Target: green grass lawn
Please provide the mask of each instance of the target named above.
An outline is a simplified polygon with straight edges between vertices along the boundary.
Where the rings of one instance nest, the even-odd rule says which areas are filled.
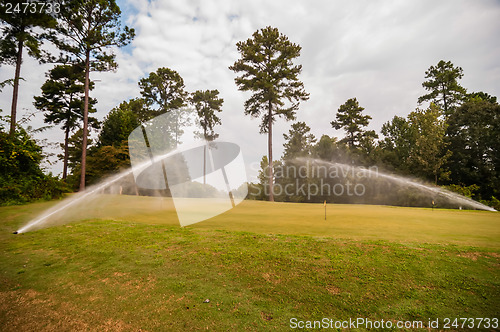
[[[291,317],[301,320],[319,320],[326,317],[336,320],[363,317],[375,320],[422,320],[426,324],[429,318],[500,317],[500,214],[492,212],[424,209],[353,205],[328,205],[326,222],[322,205],[245,201],[234,209],[209,220],[183,228],[179,228],[171,202],[138,197],[103,196],[99,200],[99,208],[78,212],[85,220],[18,235],[10,234],[54,202],[0,208],[0,331],[38,330],[155,331],[209,330],[289,330]]]

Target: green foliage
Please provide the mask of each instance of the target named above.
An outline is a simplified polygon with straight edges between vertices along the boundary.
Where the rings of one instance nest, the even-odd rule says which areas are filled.
[[[385,136],[384,139],[379,142],[379,144],[385,152],[383,158],[385,163],[391,165],[395,168],[401,171],[407,171],[412,148],[415,144],[415,139],[416,135],[413,130],[408,121],[402,117],[396,116],[389,122],[383,124],[381,133]]]
[[[141,90],[141,94],[150,110],[151,117],[167,113],[168,117],[166,123],[167,127],[163,134],[174,136],[168,141],[173,141],[178,145],[180,137],[184,132],[182,127],[190,125],[190,110],[184,107],[188,98],[188,94],[185,90],[184,81],[178,72],[168,68],[158,68],[156,72],[151,72],[147,78],[144,78],[139,81],[139,86]]]
[[[466,101],[481,101],[481,100],[494,104],[498,103],[497,102],[497,97],[491,95],[485,92],[481,91],[479,92],[475,92],[468,94],[467,93],[467,97]]]
[[[141,125],[139,117],[144,115],[142,111],[143,101],[139,99],[135,99],[128,102],[123,102],[109,113],[103,121],[102,126],[96,146],[90,148],[88,154],[88,166],[86,170],[86,184],[92,184],[96,183],[103,178],[131,166],[130,161],[128,142],[128,137],[135,128]],[[78,168],[74,170],[78,173],[80,170]]]
[[[107,115],[102,124],[102,129],[99,135],[99,139],[97,143],[98,146],[120,146],[126,143],[131,132],[141,124],[136,113],[129,107],[131,103],[124,102],[115,108]]]
[[[2,29],[0,35],[0,64],[7,64],[16,66],[14,77],[12,81],[13,89],[13,95],[11,108],[10,129],[10,134],[13,135],[16,129],[16,120],[18,92],[23,53],[23,49],[27,49],[29,55],[39,60],[43,60],[49,57],[48,53],[41,50],[42,41],[47,37],[46,30],[55,27],[55,21],[53,17],[40,10],[17,11],[7,12],[10,5],[14,8],[26,6],[27,1],[23,0],[4,0],[0,5],[0,21],[2,24]]]
[[[345,153],[346,147],[344,143],[339,143],[336,137],[331,137],[327,135],[322,135],[320,139],[313,148],[313,152],[312,153],[313,157],[321,159],[327,161],[331,161],[333,160],[338,161],[342,161],[345,157]]]
[[[455,67],[450,61],[446,62],[442,60],[435,66],[431,66],[425,73],[425,78],[428,80],[421,83],[423,87],[430,92],[418,98],[418,102],[431,101],[438,105],[443,109],[446,116],[450,115],[452,110],[456,107],[465,99],[466,89],[459,85],[458,80],[463,77],[463,71],[461,67]]]
[[[378,137],[374,130],[368,131],[362,128],[368,126],[371,116],[362,114],[364,108],[359,106],[359,104],[355,97],[347,100],[344,104],[340,106],[336,114],[336,120],[331,122],[332,127],[337,130],[342,128],[348,135],[339,142],[346,142],[351,149],[359,146],[362,141],[372,138],[373,139]]]
[[[269,176],[268,168],[269,166],[269,162],[267,156],[264,155],[261,160],[260,163],[260,169],[258,173],[259,184],[265,187],[268,185],[269,181],[268,182]]]
[[[142,98],[135,98],[127,101],[124,101],[117,107],[123,110],[127,110],[134,114],[137,120],[141,124],[151,119],[154,115],[148,107],[146,101]]]
[[[50,70],[48,74],[48,80],[41,86],[42,95],[34,97],[35,101],[34,104],[36,108],[44,112],[45,119],[45,123],[62,124],[62,129],[72,131],[83,118],[84,98],[84,83],[85,79],[83,66],[80,64],[72,65],[59,65]],[[89,98],[89,113],[96,113],[94,106],[97,102],[95,98]],[[89,87],[91,91],[94,87],[94,85],[92,82]]]
[[[453,184],[444,187],[449,190],[457,193],[466,197],[472,198],[475,194],[480,188],[479,186],[475,184],[468,186],[464,186]]]
[[[310,127],[304,122],[297,122],[293,124],[291,129],[290,129],[288,134],[282,134],[285,140],[284,147],[284,152],[283,159],[291,159],[310,156],[312,153],[312,148],[317,139],[310,132]]]
[[[142,78],[138,83],[141,90],[141,94],[148,105],[153,107],[156,111],[156,116],[185,106],[188,94],[185,90],[184,82],[179,73],[169,68],[158,68],[156,72],[151,72],[147,78]]]
[[[492,102],[490,98],[486,100],[476,98],[466,102],[455,111],[448,119],[447,140],[450,144],[449,148],[453,153],[447,165],[451,172],[450,177],[451,183],[460,184],[467,186],[477,184],[480,188],[479,194],[482,199],[488,200],[493,196],[500,198],[500,104]]]
[[[483,204],[489,206],[493,208],[498,211],[500,211],[500,200],[498,199],[494,196],[492,196],[490,200],[478,200]]]
[[[126,26],[122,29],[120,21],[121,11],[115,0],[63,0],[61,3],[61,11],[58,20],[56,29],[58,34],[52,36],[52,41],[57,45],[60,50],[64,52],[70,57],[75,57],[82,63],[90,62],[90,66],[92,70],[101,71],[106,71],[116,69],[115,54],[110,49],[114,47],[122,47],[130,43],[135,35],[135,30]]]
[[[252,187],[251,190],[255,197],[260,200],[268,200],[270,191],[269,182],[270,177],[269,174],[269,160],[265,154],[260,161],[260,167],[257,178],[258,178],[259,182]],[[283,164],[279,161],[273,161],[273,174],[275,173],[276,169]],[[274,178],[273,181],[274,183]]]
[[[28,202],[58,198],[68,189],[55,177],[44,174],[40,166],[43,157],[42,150],[23,128],[19,128],[13,136],[8,134],[2,130],[0,134],[0,205],[22,204]]]
[[[446,170],[445,164],[452,154],[448,147],[449,143],[445,139],[447,124],[443,118],[441,110],[432,102],[430,106],[427,110],[417,110],[409,114],[407,119],[396,116],[389,122],[385,123],[382,128],[382,133],[385,137],[379,144],[383,151],[381,158],[386,164],[390,165],[395,169],[403,173],[415,175],[431,180],[432,179],[436,184],[439,179],[446,180],[449,173]]]
[[[95,183],[99,180],[106,176],[124,169],[130,167],[130,162],[128,146],[125,141],[123,144],[97,147],[91,150],[88,155],[89,165],[87,169],[88,174],[88,183],[91,184]]]
[[[417,110],[408,114],[408,122],[412,133],[416,134],[409,158],[409,162],[415,174],[420,174],[428,178],[433,178],[436,184],[440,177],[446,180],[447,172],[441,167],[446,163],[447,159],[451,156],[452,152],[447,149],[448,144],[445,140],[445,134],[447,125],[444,119],[441,118],[441,111],[435,104],[431,103],[430,107],[425,110]]]
[[[134,125],[139,125],[136,118],[130,115],[130,110],[117,108],[108,114],[103,124],[103,128],[95,145],[92,145],[92,140],[89,139],[89,148],[87,156],[88,164],[85,181],[87,185],[94,184],[105,177],[111,175],[124,169],[130,167],[130,160],[127,139],[129,131],[135,129]],[[69,140],[69,165],[72,174],[68,178],[68,184],[77,189],[79,185],[79,180],[81,169],[81,144],[83,131],[80,129],[71,136]]]
[[[253,33],[253,38],[237,43],[237,48],[241,56],[229,69],[242,75],[234,79],[240,91],[249,91],[254,94],[245,102],[245,114],[254,117],[262,117],[261,127],[261,133],[268,133],[269,124],[274,122],[277,115],[289,120],[294,120],[300,101],[308,100],[309,95],[304,89],[303,84],[298,77],[302,69],[302,65],[293,65],[292,61],[300,55],[301,47],[289,41],[287,37],[276,29],[269,26]],[[291,105],[285,106],[285,100],[290,101]]]
[[[41,86],[42,95],[34,97],[35,101],[34,104],[36,108],[44,112],[44,122],[54,124],[62,124],[62,128],[65,133],[64,141],[63,170],[63,179],[67,178],[68,152],[69,136],[70,132],[80,125],[79,121],[83,121],[84,103],[84,84],[85,78],[82,64],[75,64],[73,65],[59,65],[50,70],[48,75],[49,79]],[[98,102],[93,98],[89,98],[89,113],[97,112],[93,106]],[[88,118],[95,128],[98,122],[96,118]],[[93,89],[94,85],[92,82],[88,89]]]
[[[28,2],[25,0],[4,0],[0,5],[0,21],[3,27],[0,37],[0,64],[16,65],[19,53],[23,48],[27,49],[29,55],[37,59],[42,60],[47,54],[43,52],[41,48],[43,40],[47,37],[46,33],[43,29],[55,28],[55,18],[41,10],[14,11],[6,12],[10,8],[14,8],[19,5],[23,8],[22,4]]]
[[[97,140],[95,146],[91,146],[88,152],[88,166],[86,170],[86,184],[93,184],[105,177],[129,167],[130,167],[130,161],[128,143],[128,137],[132,131],[141,125],[141,120],[146,121],[150,115],[145,107],[145,100],[139,98],[122,102],[119,106],[111,110],[103,121],[99,135]],[[80,144],[81,146],[82,132],[81,130],[71,137],[70,156],[71,164],[74,175],[80,175],[80,170],[79,162],[81,153]],[[73,175],[72,183],[76,185],[76,179]]]
[[[14,83],[14,79],[8,79],[6,80],[5,80],[1,82],[0,83],[0,92],[2,91],[4,87],[10,85],[12,86]],[[21,77],[20,79],[22,79]]]
[[[78,178],[80,177],[81,165],[82,148],[82,144],[83,128],[79,128],[74,134],[69,137],[68,144],[68,167],[70,171],[70,175],[68,175],[67,182],[74,190],[78,189]],[[88,145],[91,146],[94,141],[88,137]]]
[[[191,96],[190,101],[194,106],[197,112],[199,118],[200,124],[203,130],[202,137],[210,142],[219,136],[214,131],[214,126],[221,123],[220,118],[216,114],[216,112],[221,112],[222,110],[223,99],[218,97],[220,91],[216,90],[196,90]]]

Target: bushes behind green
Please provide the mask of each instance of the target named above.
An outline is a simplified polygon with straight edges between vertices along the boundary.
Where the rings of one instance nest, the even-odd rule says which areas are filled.
[[[0,131],[0,205],[7,205],[20,204],[40,200],[47,200],[61,197],[63,193],[67,191],[65,184],[51,174],[44,174],[40,166],[43,156],[41,147],[36,142],[24,129],[19,128],[13,136],[3,131]]]

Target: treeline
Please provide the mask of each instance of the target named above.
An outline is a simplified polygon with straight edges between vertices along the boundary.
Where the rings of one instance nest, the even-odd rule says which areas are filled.
[[[134,29],[120,26],[121,11],[115,0],[51,0],[27,6],[25,0],[10,0],[0,3],[1,36],[0,41],[0,64],[15,66],[14,78],[0,82],[0,88],[12,85],[12,100],[10,116],[2,116],[0,127],[0,158],[1,180],[0,204],[11,204],[60,197],[63,191],[80,190],[110,174],[130,166],[127,139],[131,131],[141,124],[160,114],[169,113],[176,119],[175,141],[182,135],[182,127],[189,125],[190,110],[182,107],[189,103],[193,106],[202,129],[199,135],[209,140],[215,139],[217,135],[212,128],[221,122],[216,113],[221,111],[223,102],[217,90],[186,92],[182,77],[175,71],[168,68],[160,68],[138,82],[141,89],[141,97],[125,101],[111,111],[102,123],[92,116],[96,111],[97,100],[89,96],[95,85],[89,77],[91,71],[108,71],[117,69],[113,47],[123,47],[130,43],[135,35]],[[47,80],[41,87],[41,94],[34,97],[34,107],[43,113],[45,123],[51,126],[60,126],[63,131],[61,147],[63,153],[58,156],[63,163],[62,179],[44,174],[41,164],[44,155],[40,146],[18,122],[17,105],[21,78],[21,67],[25,53],[43,63],[55,63],[54,67],[46,74]],[[54,45],[60,53],[56,56],[47,52],[44,43]],[[90,138],[90,131],[98,131],[98,138],[93,142]],[[48,127],[35,129],[39,131]]]
[[[274,179],[275,185],[280,184],[279,192],[275,191],[275,199],[282,201],[311,202],[333,201],[342,202],[389,203],[400,205],[430,206],[432,200],[426,193],[410,192],[411,188],[382,189],[389,181],[383,179],[366,181],[358,179],[369,191],[360,197],[347,197],[346,193],[339,195],[312,195],[294,190],[304,183],[318,183],[314,176],[302,177],[290,172],[290,168],[303,166],[307,158],[356,166],[377,166],[379,170],[442,186],[453,191],[499,209],[500,185],[500,106],[495,97],[483,92],[468,93],[459,83],[464,71],[450,62],[441,61],[435,66],[431,66],[425,74],[426,81],[421,85],[429,92],[418,99],[418,103],[431,102],[427,108],[419,108],[409,113],[406,118],[397,116],[383,125],[380,133],[367,129],[371,117],[366,114],[355,98],[350,99],[340,106],[331,122],[332,129],[343,129],[345,136],[340,138],[323,135],[318,140],[310,131],[310,127],[304,122],[293,123],[288,133],[283,135],[285,140],[283,157],[274,163],[274,174],[286,174]],[[263,157],[258,184],[253,184],[251,197],[258,199],[268,199],[269,176],[267,157]],[[282,189],[290,183],[290,190],[286,194]],[[329,184],[343,183],[337,179]]]
[[[22,202],[59,196],[65,190],[80,190],[104,177],[130,166],[127,139],[132,130],[156,116],[168,113],[175,121],[175,130],[168,130],[175,145],[194,116],[202,129],[198,134],[208,140],[217,138],[215,127],[222,124],[218,114],[222,110],[223,100],[216,89],[187,92],[180,73],[170,68],[159,68],[139,81],[140,96],[124,101],[110,111],[102,123],[93,117],[97,101],[90,96],[95,84],[89,78],[90,71],[107,71],[117,69],[113,48],[125,46],[134,39],[134,29],[120,25],[120,9],[114,0],[52,0],[52,10],[21,11],[22,0],[7,0],[0,7],[1,32],[0,45],[0,64],[16,66],[14,77],[1,83],[0,88],[12,85],[12,102],[10,116],[3,116],[0,139],[2,202]],[[462,69],[442,60],[426,72],[426,81],[422,84],[429,93],[419,98],[420,103],[431,102],[430,106],[410,113],[407,118],[395,117],[383,126],[380,134],[366,129],[371,119],[355,98],[347,100],[332,116],[331,129],[343,129],[347,135],[340,139],[324,135],[318,139],[312,136],[306,123],[294,123],[290,132],[285,135],[285,155],[275,163],[272,152],[273,124],[279,117],[293,122],[300,104],[310,98],[299,78],[303,66],[293,63],[300,56],[301,48],[272,26],[257,30],[249,39],[236,43],[240,58],[228,68],[236,73],[235,82],[239,90],[252,93],[244,105],[244,114],[261,120],[260,132],[268,135],[267,165],[275,165],[263,170],[259,187],[269,189],[257,198],[274,200],[273,185],[286,180],[272,175],[276,165],[286,165],[300,157],[361,165],[376,165],[390,172],[421,178],[495,205],[499,196],[499,108],[496,98],[482,92],[468,93],[458,82],[463,76]],[[56,64],[48,73],[39,95],[34,98],[34,107],[41,111],[47,124],[61,127],[63,173],[60,180],[51,175],[44,175],[40,165],[43,155],[40,147],[16,121],[22,62],[25,53],[41,61]],[[279,194],[277,200],[305,201],[301,195],[290,196]],[[42,43],[50,43],[58,49],[61,55],[48,54]],[[95,131],[97,138],[91,141],[89,131]],[[137,193],[132,183],[128,191]]]

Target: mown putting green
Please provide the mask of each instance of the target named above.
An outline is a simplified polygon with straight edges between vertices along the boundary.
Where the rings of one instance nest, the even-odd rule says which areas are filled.
[[[236,231],[246,231],[264,234],[279,234],[300,235],[369,240],[386,240],[404,242],[456,244],[490,247],[500,247],[500,213],[483,211],[434,209],[365,205],[328,204],[326,221],[323,204],[277,203],[246,200],[232,210],[205,221],[189,226],[198,229],[214,229]],[[89,219],[106,219],[136,222],[150,224],[179,225],[171,199],[163,198],[110,195],[98,195],[90,203],[76,209],[72,207],[68,216],[58,217],[63,221]],[[192,205],[192,209],[203,209],[206,200],[198,199],[186,199],[187,203]]]
[[[378,320],[421,320],[426,324],[429,318],[498,317],[500,305],[500,251],[499,238],[500,214],[478,211],[439,210],[353,205],[328,205],[326,222],[322,204],[298,204],[245,201],[234,209],[209,220],[183,228],[178,226],[171,202],[138,197],[102,196],[98,210],[87,207],[88,214],[97,213],[88,220],[17,235],[10,234],[54,202],[0,208],[0,325],[4,331],[35,330],[109,330],[130,331],[145,330],[170,331],[207,329],[224,331],[231,330],[289,329],[291,317],[309,321],[322,318],[343,319],[362,317]]]

